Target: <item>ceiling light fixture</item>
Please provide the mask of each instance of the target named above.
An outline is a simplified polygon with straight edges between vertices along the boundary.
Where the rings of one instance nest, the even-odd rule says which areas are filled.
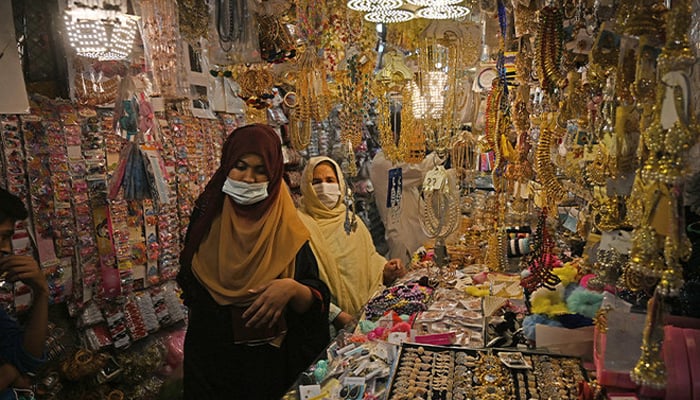
[[[70,2],[64,14],[64,18],[68,40],[79,56],[97,59],[102,61],[111,60],[121,60],[127,58],[131,52],[137,29],[138,17],[124,13],[120,10],[126,10],[126,0],[94,1],[76,2]]]
[[[372,12],[382,10],[399,9],[403,4],[403,0],[349,0],[346,4],[348,8],[352,10],[364,12]]]
[[[420,7],[437,7],[451,5],[455,5],[460,3],[464,0],[405,0],[410,4]]]
[[[443,6],[434,6],[422,8],[416,11],[416,16],[421,18],[437,20],[458,19],[465,17],[470,13],[470,9],[462,6],[447,5]]]
[[[387,24],[405,22],[411,20],[415,18],[415,14],[413,12],[406,10],[399,9],[397,10],[380,10],[367,13],[364,17],[366,21],[374,23],[385,23]]]

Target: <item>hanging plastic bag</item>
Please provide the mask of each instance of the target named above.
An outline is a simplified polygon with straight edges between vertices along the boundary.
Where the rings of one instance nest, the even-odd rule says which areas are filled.
[[[108,189],[108,199],[115,199],[117,196],[120,188],[121,188],[126,170],[129,153],[131,150],[131,143],[129,143],[122,148],[119,158],[119,162],[115,171],[111,178]]]
[[[153,198],[146,168],[146,161],[141,149],[135,145],[131,152],[130,163],[127,167],[127,172],[128,180],[125,179],[124,192],[125,199],[130,200],[142,200],[148,198]]]
[[[223,112],[232,114],[245,115],[246,106],[245,101],[239,97],[240,87],[238,83],[231,78],[219,73],[217,76],[212,78],[210,82],[210,98],[212,110],[218,112]]]

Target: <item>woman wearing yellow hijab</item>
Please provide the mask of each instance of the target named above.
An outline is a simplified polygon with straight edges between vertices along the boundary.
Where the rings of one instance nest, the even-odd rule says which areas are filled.
[[[328,285],[331,291],[331,307],[328,319],[336,329],[340,329],[359,315],[363,306],[382,283],[387,284],[406,274],[402,263],[398,258],[388,261],[375,250],[370,233],[362,221],[358,218],[356,229],[347,234],[344,228],[346,213],[346,207],[343,201],[347,188],[338,164],[331,157],[312,157],[302,173],[301,189],[302,197],[299,211],[299,215],[311,234],[310,243],[318,262],[321,279]]]
[[[271,127],[255,123],[235,130],[223,145],[221,164],[196,202],[180,259],[181,269],[177,277],[190,313],[184,348],[184,399],[279,399],[296,378],[326,346],[329,340],[327,320],[329,293],[327,286],[320,280],[316,261],[308,243],[309,233],[299,218],[286,186],[282,180],[283,162],[280,139]]]

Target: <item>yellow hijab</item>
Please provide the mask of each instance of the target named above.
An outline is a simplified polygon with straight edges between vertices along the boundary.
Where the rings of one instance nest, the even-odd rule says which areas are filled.
[[[278,196],[263,216],[252,224],[241,224],[230,198],[226,198],[223,204],[222,211],[213,221],[208,234],[202,241],[192,260],[192,270],[195,276],[208,291],[216,302],[221,305],[247,306],[253,302],[256,295],[248,292],[277,278],[290,278],[294,276],[296,255],[301,246],[309,239],[309,233],[297,215],[296,210],[285,184],[282,183]]]
[[[307,165],[302,175],[301,188],[302,197],[299,211],[299,215],[311,234],[310,243],[317,260],[321,279],[329,286],[332,296],[332,301],[344,311],[358,317],[363,306],[377,289],[381,286],[383,270],[387,260],[376,252],[370,233],[362,221],[358,217],[356,230],[348,235],[344,229],[346,207],[341,200],[332,210],[325,206],[318,198],[312,184],[314,168],[323,161],[330,162],[335,169],[339,184],[341,195],[346,192],[346,185],[337,163],[329,157],[312,157]]]

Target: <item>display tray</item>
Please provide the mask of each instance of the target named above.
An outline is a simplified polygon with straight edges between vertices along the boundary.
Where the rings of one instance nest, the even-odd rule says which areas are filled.
[[[483,400],[578,399],[578,382],[588,379],[580,359],[572,357],[532,352],[520,352],[511,350],[491,349],[473,349],[424,345],[409,343],[403,343],[400,350],[390,382],[388,400],[424,399],[459,400]]]

